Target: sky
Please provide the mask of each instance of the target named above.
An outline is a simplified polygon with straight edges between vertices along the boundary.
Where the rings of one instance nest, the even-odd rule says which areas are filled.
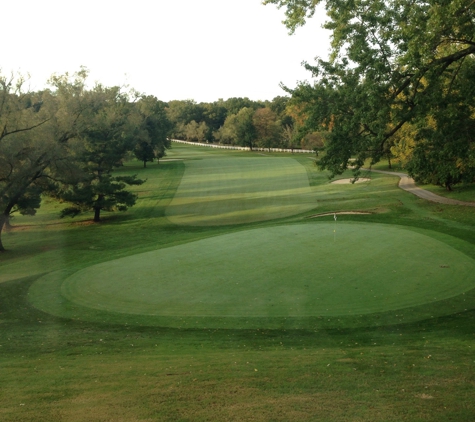
[[[163,101],[192,99],[197,102],[211,102],[232,97],[247,97],[253,100],[270,100],[278,95],[287,95],[279,86],[280,82],[293,89],[298,81],[309,80],[312,75],[302,67],[302,61],[313,63],[316,56],[327,58],[330,46],[328,31],[320,28],[326,17],[323,10],[292,36],[282,22],[285,13],[272,5],[263,6],[259,0],[14,0],[2,4],[2,24],[3,40],[0,59],[1,72],[5,75],[11,72],[29,73],[31,89],[41,89],[52,74],[75,73],[82,65],[89,69],[91,83],[97,81],[107,86],[127,85],[142,93],[155,96]]]

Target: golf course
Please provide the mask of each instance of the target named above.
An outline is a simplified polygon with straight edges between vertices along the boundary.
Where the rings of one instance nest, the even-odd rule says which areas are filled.
[[[121,213],[103,213],[102,223],[93,223],[91,214],[70,218],[59,218],[63,204],[46,196],[36,216],[15,216],[2,236],[7,252],[0,254],[0,421],[471,421],[475,420],[475,207],[435,203],[398,188],[399,176],[380,163],[375,168],[384,172],[362,171],[362,183],[330,183],[329,174],[316,168],[314,155],[217,149],[174,143],[165,158],[144,168],[139,161],[130,161],[116,172],[128,176],[136,174],[147,182],[129,189],[138,195],[137,205]],[[450,194],[435,186],[418,186],[463,202],[475,199],[475,185],[459,185]],[[350,170],[337,179],[351,178]]]

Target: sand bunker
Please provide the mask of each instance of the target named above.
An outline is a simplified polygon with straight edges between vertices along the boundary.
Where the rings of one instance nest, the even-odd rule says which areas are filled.
[[[341,179],[333,181],[332,184],[345,184],[352,183],[350,182],[354,179],[350,178],[346,178],[348,179]],[[355,181],[355,183],[359,183],[366,182],[370,181],[372,179],[366,178],[357,178],[359,179]]]
[[[322,216],[337,215],[364,215],[373,214],[369,212],[350,211],[346,211],[346,212],[325,213],[313,215],[308,218],[324,217]]]

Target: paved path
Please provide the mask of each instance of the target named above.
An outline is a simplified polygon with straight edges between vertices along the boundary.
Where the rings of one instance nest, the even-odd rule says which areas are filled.
[[[434,202],[443,204],[456,205],[462,205],[475,207],[475,202],[469,202],[461,201],[440,196],[416,186],[414,180],[405,173],[393,172],[377,170],[363,169],[377,173],[392,175],[400,177],[400,180],[398,186],[402,189],[407,191],[421,198]]]

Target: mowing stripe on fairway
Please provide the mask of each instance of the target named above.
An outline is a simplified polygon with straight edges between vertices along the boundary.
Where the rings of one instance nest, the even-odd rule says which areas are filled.
[[[186,170],[175,196],[165,212],[167,216],[174,224],[195,225],[211,225],[236,224],[291,216],[317,207],[317,201],[309,184],[306,169],[294,159],[286,157],[230,157],[226,156],[186,162]]]
[[[400,309],[438,302],[461,294],[475,288],[475,260],[444,243],[429,236],[397,227],[378,224],[340,223],[335,235],[333,223],[317,223],[280,226],[243,231],[127,257],[92,266],[70,275],[57,285],[66,301],[91,309],[122,314],[183,318],[207,317],[220,318],[267,318],[348,317]],[[30,299],[40,309],[48,311],[47,299],[39,287],[30,291]]]

